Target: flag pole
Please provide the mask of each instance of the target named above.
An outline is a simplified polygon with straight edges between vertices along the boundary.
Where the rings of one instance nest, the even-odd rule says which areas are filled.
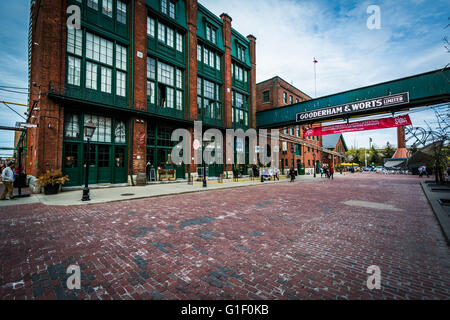
[[[317,98],[317,88],[316,73],[316,63],[318,62],[314,56],[313,65],[314,63],[314,70],[315,86],[315,98]]]

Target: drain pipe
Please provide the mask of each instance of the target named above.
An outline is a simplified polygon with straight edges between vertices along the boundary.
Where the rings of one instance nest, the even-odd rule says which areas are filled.
[[[131,107],[134,108],[134,25],[135,5],[135,1],[131,1],[132,5],[132,10],[133,14],[131,20],[131,29],[132,33],[131,40],[132,52],[131,79]],[[131,123],[130,137],[129,140],[130,141],[129,146],[129,160],[128,169],[132,185],[132,186],[136,186],[135,185],[133,178],[132,170],[133,144],[134,121],[134,118],[132,118]]]

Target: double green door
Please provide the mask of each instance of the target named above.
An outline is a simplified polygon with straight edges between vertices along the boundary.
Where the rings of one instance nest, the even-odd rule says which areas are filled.
[[[124,183],[127,181],[127,154],[125,146],[118,146],[99,144],[90,144],[89,149],[89,184]],[[64,149],[64,157],[63,170],[64,174],[69,176],[70,180],[66,185],[71,186],[83,185],[85,183],[86,169],[85,163],[87,152],[87,144],[71,143],[66,143]]]

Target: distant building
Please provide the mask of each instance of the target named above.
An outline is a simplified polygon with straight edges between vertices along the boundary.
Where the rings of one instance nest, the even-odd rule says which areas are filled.
[[[342,134],[333,134],[331,135],[324,135],[322,138],[322,146],[326,149],[331,150],[337,152],[341,154],[345,154],[346,151],[348,151],[344,138]],[[321,160],[325,163],[329,163],[327,164],[337,167],[343,162],[343,158],[341,157],[334,157],[330,160],[327,154],[324,154],[325,158]]]
[[[303,125],[296,125],[294,126],[284,127],[279,129],[280,137],[280,161],[279,168],[286,170],[293,167],[300,171],[300,169],[305,169],[306,173],[313,174],[314,163],[317,166],[326,159],[328,164],[328,154],[333,162],[338,156],[331,148],[330,151],[324,150],[322,143],[322,136],[303,137],[307,127]],[[278,76],[272,78],[256,84],[256,108],[258,112],[274,108],[282,108],[289,105],[303,102],[312,99],[311,97]],[[315,127],[322,125],[318,123],[312,126]]]

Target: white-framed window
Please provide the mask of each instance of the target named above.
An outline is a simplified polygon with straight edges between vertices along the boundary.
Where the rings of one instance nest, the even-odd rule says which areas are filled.
[[[104,63],[109,65],[113,65],[113,42],[107,40],[93,34],[87,33],[86,36],[86,57],[90,59]]]
[[[181,34],[177,33],[176,34],[176,47],[177,51],[182,52],[183,52],[183,36]]]
[[[209,53],[208,49],[204,48],[204,53],[203,57],[204,61],[203,60],[204,64],[209,65]]]
[[[83,54],[82,53],[83,31],[81,29],[69,28],[67,30],[67,52],[77,55],[81,56]]]
[[[221,67],[221,59],[219,55],[216,55],[216,69],[220,71]]]
[[[216,43],[216,29],[209,24],[206,24],[206,39],[211,42]]]
[[[155,93],[155,83],[151,81],[147,81],[147,95],[149,100],[151,104],[155,104],[155,100],[156,96]]]
[[[116,84],[116,94],[119,96],[126,97],[126,73],[119,71],[117,71]]]
[[[112,74],[112,70],[109,68],[105,67],[101,67],[101,91],[107,93],[111,93]]]
[[[127,20],[127,8],[126,3],[122,2],[124,1],[117,0],[117,21],[123,24],[126,24]]]
[[[197,78],[197,93],[198,95],[202,95],[202,79],[198,77]]]
[[[158,22],[158,40],[159,40],[165,43],[165,29],[166,27],[162,24]]]
[[[68,60],[68,71],[67,80],[68,84],[78,86],[80,86],[81,72],[81,60],[78,58],[69,55]]]
[[[102,0],[103,7],[102,9],[102,13],[107,16],[111,18],[112,18],[113,14],[113,5],[112,0]]]
[[[214,63],[215,65],[215,54],[211,51],[210,50],[209,55],[210,55],[209,62],[210,67],[214,68],[215,67]]]
[[[179,90],[177,90],[176,99],[176,109],[178,110],[182,110],[183,108],[183,92]]]
[[[169,17],[173,19],[175,19],[176,12],[175,11],[175,3],[171,1],[169,1]]]
[[[168,6],[167,8],[168,2],[168,0],[161,0],[161,11],[162,13],[167,14]]]
[[[161,62],[158,62],[158,82],[168,85],[173,86],[174,84],[174,68],[171,66]]]
[[[197,45],[197,60],[201,62],[202,60],[202,47],[199,45]]]
[[[156,80],[156,63],[155,59],[148,57],[147,60],[147,78],[149,79]]]
[[[78,138],[79,136],[79,122],[78,115],[72,114],[70,114],[66,116],[65,130],[65,137],[70,138]]]
[[[91,121],[95,124],[97,128],[94,133],[93,137],[91,139],[92,142],[111,142],[112,130],[112,122],[111,118],[93,115],[85,114],[84,117],[84,125],[85,125]],[[84,137],[84,140],[87,141],[87,137]]]
[[[167,105],[165,105],[169,108],[173,108],[174,106],[174,89],[170,88],[165,89],[167,90]]]
[[[114,134],[115,138],[115,143],[126,143],[126,127],[125,122],[121,121],[116,121]]]
[[[147,17],[147,35],[151,37],[155,37],[155,20],[153,18]]]
[[[97,90],[97,84],[98,78],[97,74],[98,66],[95,64],[90,62],[86,62],[86,88],[90,89]]]
[[[118,44],[116,44],[116,66],[117,68],[122,70],[127,71],[127,48]]]
[[[89,8],[96,10],[98,10],[98,0],[87,0],[87,4]]]
[[[180,69],[176,69],[176,86],[177,88],[182,89],[183,87],[183,73]]]
[[[167,27],[166,26],[167,30],[167,40],[166,44],[169,46],[173,48],[174,46],[174,30],[171,29]]]

